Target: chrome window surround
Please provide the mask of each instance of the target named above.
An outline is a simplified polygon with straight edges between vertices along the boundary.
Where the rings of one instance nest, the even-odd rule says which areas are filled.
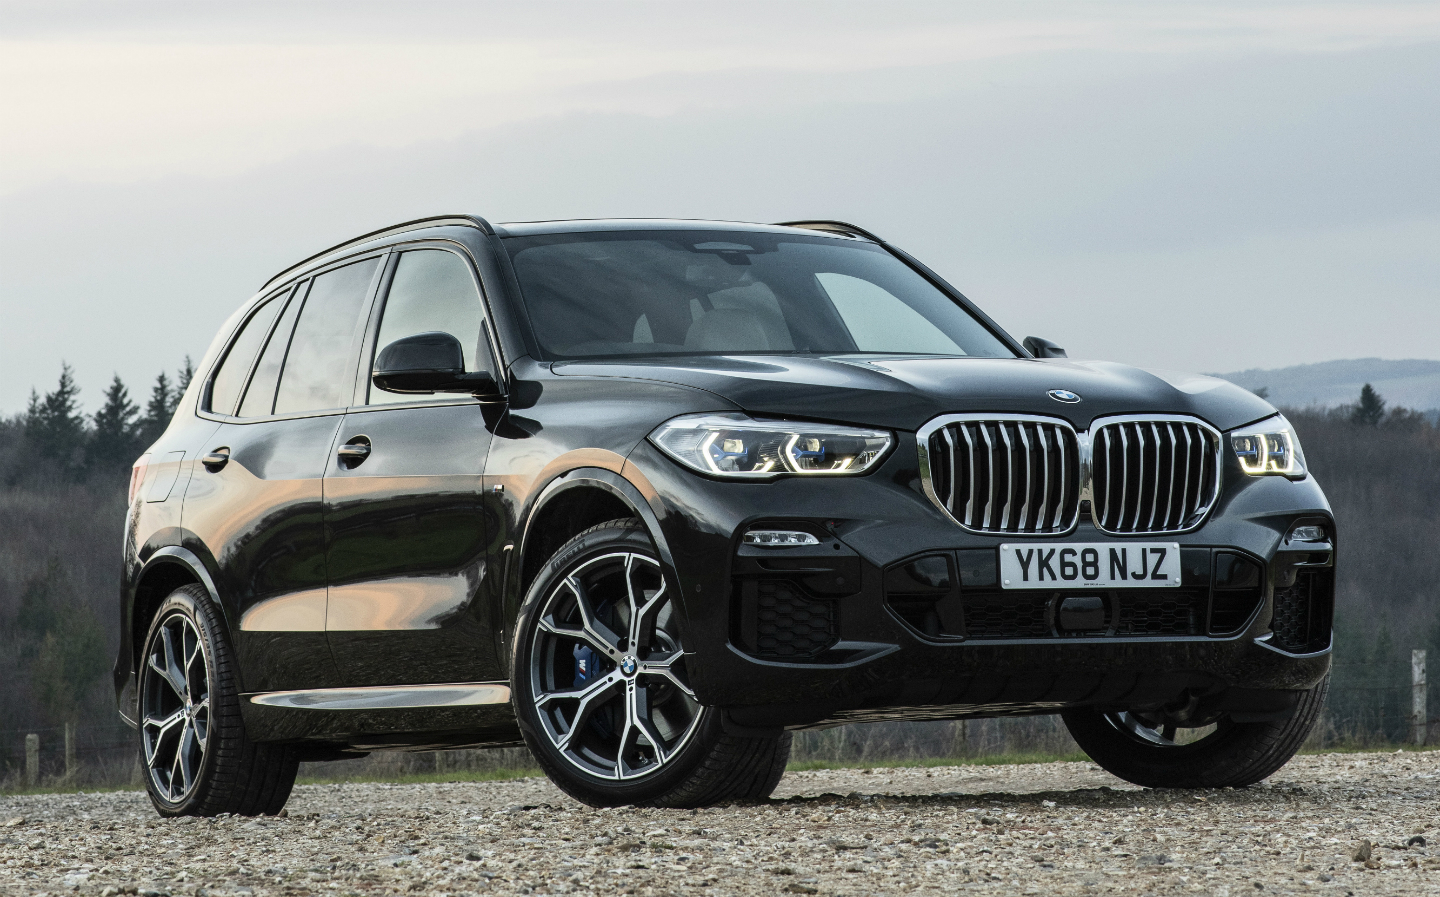
[[[1193,416],[1180,414],[1148,414],[1114,415],[1094,419],[1089,429],[1080,431],[1064,418],[1039,415],[970,413],[940,415],[925,423],[917,432],[917,449],[922,486],[929,499],[952,522],[966,531],[979,534],[1052,538],[1073,531],[1078,522],[1078,508],[1066,527],[1044,532],[1024,532],[970,527],[955,518],[935,490],[932,479],[929,446],[931,436],[951,424],[985,422],[1040,423],[1068,430],[1075,435],[1078,448],[1078,467],[1080,480],[1079,503],[1089,503],[1092,522],[1099,531],[1113,535],[1140,536],[1191,532],[1204,525],[1218,498],[1222,484],[1224,436],[1216,428]],[[1194,523],[1186,528],[1137,532],[1116,532],[1103,527],[1096,514],[1092,491],[1092,434],[1102,427],[1125,423],[1157,423],[1161,422],[1194,424],[1214,437],[1214,460],[1216,475],[1212,490],[1193,516]]]

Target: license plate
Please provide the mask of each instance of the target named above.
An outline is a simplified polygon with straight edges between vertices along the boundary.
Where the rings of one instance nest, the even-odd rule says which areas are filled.
[[[1024,543],[1000,545],[1000,575],[1002,587],[1006,589],[1133,588],[1177,587],[1182,583],[1179,543]]]

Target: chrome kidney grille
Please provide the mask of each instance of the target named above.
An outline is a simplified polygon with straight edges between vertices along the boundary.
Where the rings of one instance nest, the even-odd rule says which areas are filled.
[[[1219,433],[1195,422],[1160,419],[1132,419],[1101,424],[1091,437],[1091,484],[1092,516],[1097,527],[1109,533],[1138,534],[1183,531],[1201,523],[1214,501],[1218,490]]]
[[[1076,432],[1067,424],[1044,418],[967,419],[953,416],[927,434],[922,430],[921,449],[922,475],[928,495],[956,521],[968,529],[982,532],[1040,534],[1067,532],[1074,525],[1080,501],[1080,453]]]
[[[1075,526],[1082,501],[1090,501],[1092,520],[1101,531],[1114,534],[1154,534],[1189,530],[1201,524],[1218,496],[1220,433],[1197,420],[1152,416],[1112,418],[1101,421],[1088,433],[1077,433],[1069,423],[1055,418],[1021,415],[946,415],[928,422],[917,434],[922,484],[929,498],[959,525],[974,532],[1035,535],[1067,533]]]

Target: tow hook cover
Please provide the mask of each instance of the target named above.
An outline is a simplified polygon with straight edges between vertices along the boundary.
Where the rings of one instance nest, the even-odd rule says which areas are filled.
[[[1106,624],[1104,599],[1100,596],[1068,596],[1061,602],[1057,616],[1059,628],[1065,631],[1090,631],[1103,630]]]

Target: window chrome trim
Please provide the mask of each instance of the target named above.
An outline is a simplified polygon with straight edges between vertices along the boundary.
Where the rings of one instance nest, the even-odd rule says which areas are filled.
[[[1039,423],[1068,429],[1075,437],[1078,451],[1079,503],[1089,503],[1091,523],[1103,534],[1122,536],[1145,536],[1188,533],[1200,528],[1206,523],[1218,500],[1222,488],[1224,435],[1218,429],[1193,415],[1181,414],[1118,414],[1093,419],[1086,430],[1078,430],[1066,418],[1044,415],[997,413],[956,413],[936,416],[920,427],[916,434],[921,483],[926,496],[954,524],[967,532],[983,535],[997,535],[1038,538],[1053,538],[1073,533],[1078,525],[1079,510],[1066,528],[1044,533],[1006,532],[970,527],[954,517],[935,490],[932,477],[929,441],[935,433],[952,424],[985,422],[1018,423]],[[1097,518],[1093,498],[1093,435],[1100,428],[1123,423],[1163,423],[1193,424],[1210,434],[1215,440],[1214,458],[1216,475],[1212,493],[1203,504],[1197,520],[1191,527],[1131,533],[1105,529]]]

